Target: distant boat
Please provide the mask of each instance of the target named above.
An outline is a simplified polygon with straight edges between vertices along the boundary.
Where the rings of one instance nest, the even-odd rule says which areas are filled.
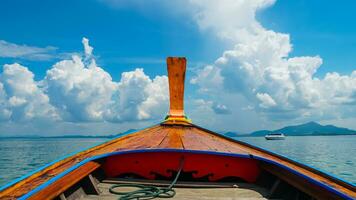
[[[285,139],[285,135],[282,133],[272,133],[265,135],[265,139],[268,140],[283,140]]]
[[[183,107],[185,74],[186,70],[186,58],[167,58],[170,100],[170,109],[165,120],[161,123],[139,131],[115,138],[107,142],[51,163],[39,169],[0,188],[0,200],[17,200],[67,200],[104,199],[108,200],[125,199],[151,199],[157,197],[172,197],[178,199],[266,199],[327,200],[356,199],[356,190],[355,186],[325,173],[282,156],[240,141],[235,140],[193,124],[185,115]],[[139,188],[139,191],[127,191],[127,186]],[[18,159],[15,151],[13,160]]]

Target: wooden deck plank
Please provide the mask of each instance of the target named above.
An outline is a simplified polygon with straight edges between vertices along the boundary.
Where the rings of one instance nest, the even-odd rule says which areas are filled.
[[[182,142],[185,148],[185,149],[194,150],[203,150],[212,151],[216,151],[216,149],[211,147],[210,146],[209,144],[201,140],[201,139],[196,133],[195,135],[191,128],[189,128],[184,131],[181,136]]]
[[[183,128],[179,128],[175,127],[176,128],[169,128],[167,129],[167,133],[168,133],[162,142],[159,146],[159,148],[168,148],[179,149],[183,149],[183,146],[180,135],[184,132],[184,130]]]
[[[240,183],[235,187],[227,187],[223,188],[219,187],[215,188],[193,188],[175,187],[176,195],[172,199],[178,200],[187,199],[193,199],[216,200],[236,199],[255,200],[260,200],[267,199],[266,197],[268,193],[266,189],[250,184],[246,184]],[[88,195],[79,200],[116,200],[120,196],[109,193],[109,188],[114,184],[105,182],[107,183],[99,183],[99,189],[104,192],[99,195]],[[120,188],[120,191],[131,191],[133,188]]]
[[[140,137],[132,137],[125,140],[125,142],[122,142],[120,146],[115,150],[119,151],[126,150],[143,149],[146,149],[154,147],[159,145],[160,141],[167,135],[167,132],[163,130],[162,129],[161,127],[157,127],[155,128],[145,132],[144,134],[140,134]]]
[[[188,133],[194,137],[196,141],[200,141],[206,146],[215,151],[220,152],[225,152],[230,153],[232,152],[242,154],[248,154],[248,152],[243,150],[240,148],[232,144],[231,143],[231,142],[223,140],[220,138],[216,136],[212,135],[208,135],[200,130],[196,128],[192,128]]]

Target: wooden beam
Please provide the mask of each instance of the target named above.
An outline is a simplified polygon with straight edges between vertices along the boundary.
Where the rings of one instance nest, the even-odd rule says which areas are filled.
[[[339,200],[344,199],[339,196],[317,185],[312,183],[307,180],[302,178],[291,172],[284,169],[271,164],[261,162],[260,165],[263,169],[278,177],[280,179],[284,181],[305,193],[316,199],[321,200],[327,199],[334,200]]]
[[[33,200],[52,199],[60,195],[69,188],[87,176],[92,172],[100,167],[100,164],[96,162],[92,161],[90,161],[69,173],[64,176],[58,180],[54,182],[42,190],[36,193],[27,199]]]
[[[275,193],[277,189],[281,182],[279,178],[277,178],[277,179],[274,183],[271,189],[270,188],[270,192],[269,197],[273,197],[273,196]]]
[[[90,184],[90,186],[89,186],[91,189],[93,194],[99,195],[100,193],[100,191],[98,187],[97,188],[97,184],[94,177],[90,174],[89,173],[88,177]]]
[[[167,60],[167,65],[169,84],[170,104],[169,117],[178,118],[183,118],[185,117],[184,110],[184,86],[186,67],[186,58],[182,57],[168,57]]]
[[[67,200],[64,194],[62,192],[59,197],[60,199],[61,200]]]

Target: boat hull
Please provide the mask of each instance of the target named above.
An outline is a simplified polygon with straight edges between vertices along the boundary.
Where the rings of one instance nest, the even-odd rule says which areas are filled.
[[[108,179],[113,180],[117,179],[136,180],[164,180],[169,181],[173,179],[179,167],[180,160],[184,159],[184,164],[182,170],[182,176],[177,180],[188,182],[193,186],[197,183],[230,183],[236,185],[243,183],[253,184],[257,187],[262,187],[269,191],[268,198],[275,198],[288,199],[293,198],[298,195],[320,199],[351,199],[353,198],[337,191],[323,183],[299,173],[292,168],[265,158],[243,154],[225,153],[191,150],[165,149],[150,149],[148,150],[139,150],[114,152],[89,159],[67,170],[63,173],[54,177],[48,182],[30,191],[18,199],[55,199],[61,195],[65,195],[69,198],[73,199],[73,192],[67,191],[84,191],[84,195],[100,195],[100,193],[96,188],[96,182],[101,182]],[[189,187],[189,184],[184,186]]]
[[[154,180],[172,180],[177,172],[178,170],[181,159],[183,159],[184,164],[182,170],[183,175],[182,175],[180,180],[189,181],[219,182],[226,180],[232,180],[252,183],[256,181],[259,175],[260,171],[257,160],[251,158],[245,155],[236,155],[235,157],[203,153],[193,152],[178,152],[173,151],[169,152],[160,152],[138,153],[113,156],[108,157],[103,165],[106,176],[110,178],[130,176],[134,176],[145,179]]]
[[[289,159],[243,142],[231,139],[192,124],[176,125],[160,124],[113,140],[81,152],[59,161],[53,163],[23,178],[19,181],[8,185],[0,190],[0,199],[58,199],[61,195],[73,199],[72,192],[84,191],[83,195],[100,195],[99,191],[95,189],[98,184],[107,179],[126,178],[138,178],[143,181],[162,180],[170,181],[177,170],[179,161],[182,156],[187,160],[183,169],[183,175],[179,181],[186,181],[193,182],[192,187],[198,182],[213,183],[231,182],[231,186],[246,183],[262,187],[269,191],[270,195],[282,199],[289,199],[294,198],[298,195],[316,199],[354,199],[356,195],[354,186],[314,169]],[[287,191],[293,195],[285,197],[288,192],[282,192]],[[278,188],[288,188],[283,190]]]
[[[286,138],[283,136],[265,136],[265,139],[268,140],[283,140]]]

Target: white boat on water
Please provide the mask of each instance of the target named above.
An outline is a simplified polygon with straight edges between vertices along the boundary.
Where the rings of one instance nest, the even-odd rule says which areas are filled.
[[[282,133],[272,133],[265,135],[265,139],[268,140],[283,140],[285,139],[285,135]]]

